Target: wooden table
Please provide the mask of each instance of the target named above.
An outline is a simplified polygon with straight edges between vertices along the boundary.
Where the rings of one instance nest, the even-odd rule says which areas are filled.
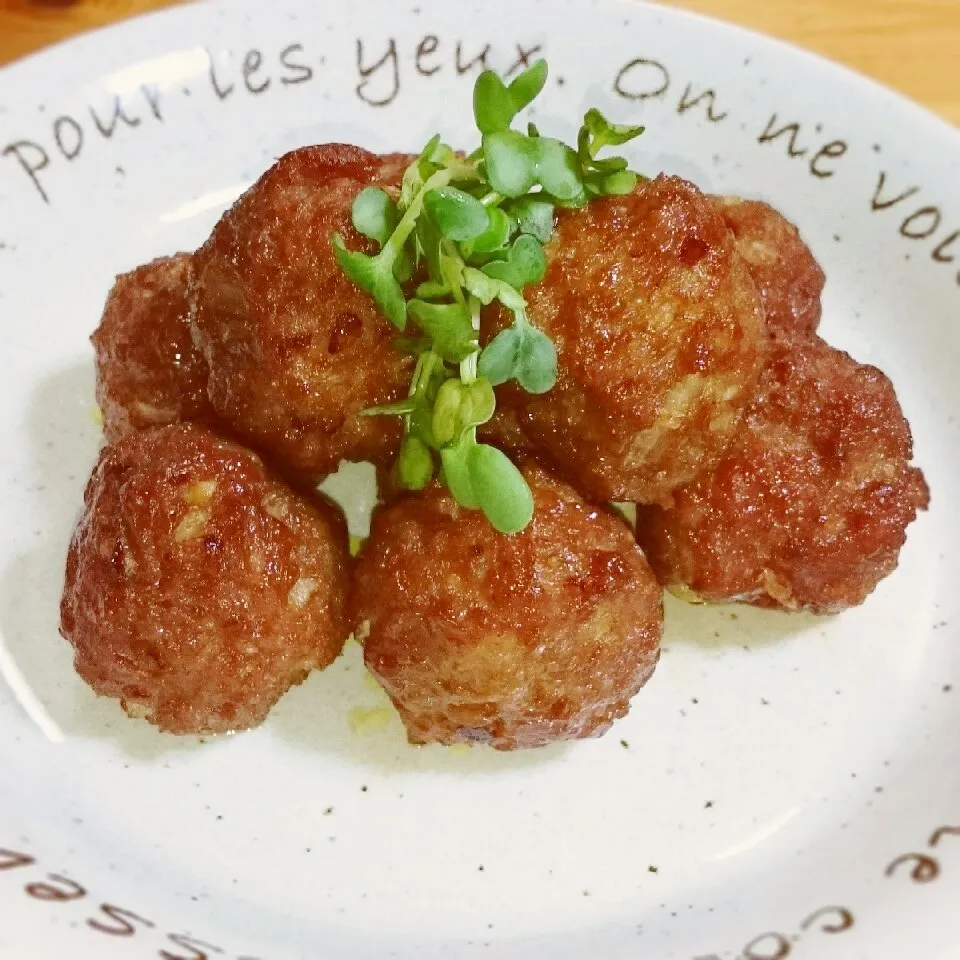
[[[960,0],[668,0],[674,4],[742,24],[791,41],[846,64],[897,89],[960,126]],[[0,0],[0,64],[68,36],[136,13],[173,3],[179,0]]]

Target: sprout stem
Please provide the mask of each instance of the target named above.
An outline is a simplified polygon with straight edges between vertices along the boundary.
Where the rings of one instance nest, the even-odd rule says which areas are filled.
[[[433,190],[449,185],[453,178],[452,170],[444,169],[432,175],[417,192],[393,233],[383,248],[382,255],[389,253],[388,259],[392,264],[399,255],[410,236],[416,227],[417,221],[422,212],[426,194]]]

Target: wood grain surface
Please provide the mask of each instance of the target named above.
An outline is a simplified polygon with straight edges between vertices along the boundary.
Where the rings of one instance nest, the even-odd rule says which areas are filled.
[[[826,55],[900,91],[960,126],[960,0],[672,0],[672,4],[757,29]],[[173,3],[179,0],[0,0],[0,65],[79,32]]]

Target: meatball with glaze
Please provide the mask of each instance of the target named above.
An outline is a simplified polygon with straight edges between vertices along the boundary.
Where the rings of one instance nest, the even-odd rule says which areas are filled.
[[[626,196],[600,198],[581,210],[560,212],[554,236],[547,248],[548,270],[542,283],[526,291],[530,321],[552,339],[558,352],[558,381],[550,392],[533,397],[508,384],[498,392],[498,399],[516,413],[521,434],[529,440],[533,452],[592,499],[668,503],[671,491],[719,461],[737,430],[766,358],[768,337],[756,288],[715,203],[691,184],[677,177],[661,176]]]
[[[513,456],[532,456],[533,447],[523,430],[518,412],[514,408],[498,405],[492,419],[478,427],[477,436],[480,441],[493,445]]]
[[[215,414],[206,394],[207,364],[191,340],[188,289],[193,270],[191,254],[182,253],[171,257],[161,258],[118,277],[108,297],[101,322],[91,338],[95,349],[98,403],[103,414],[105,435],[110,442],[129,432],[183,421],[214,422]]]
[[[536,502],[532,521],[522,533],[509,536],[496,533],[482,513],[462,508],[436,484],[422,494],[406,496],[375,513],[370,537],[361,554],[354,585],[353,618],[364,643],[365,662],[396,704],[412,743],[487,742],[500,751],[539,746],[557,741],[601,735],[628,710],[629,700],[649,679],[657,663],[662,625],[662,593],[629,529],[612,512],[586,504],[573,489],[528,463],[523,470]]]
[[[675,493],[672,508],[648,507],[638,509],[637,536],[662,584],[685,587],[711,602],[739,601],[762,606],[830,614],[863,602],[881,580],[896,568],[907,527],[928,504],[928,490],[921,471],[911,465],[912,437],[890,381],[875,367],[862,365],[815,337],[796,344],[777,344],[736,446],[714,470]]]
[[[355,233],[350,214],[354,199],[366,186],[396,186],[410,158],[398,155],[378,156],[356,147],[334,144],[299,149],[281,158],[223,217],[198,253],[192,296],[195,336],[210,367],[208,394],[219,415],[244,439],[292,469],[319,476],[334,471],[341,460],[388,462],[397,453],[402,431],[398,418],[362,416],[363,409],[400,399],[408,387],[414,360],[394,346],[395,331],[370,298],[345,276],[336,259],[330,236],[339,230],[350,248],[372,252],[372,243]]]
[[[76,671],[98,694],[118,698],[126,711],[172,733],[216,733],[258,725],[286,690],[337,657],[345,641],[349,562],[345,525],[333,509],[299,496],[268,473],[255,453],[220,439],[204,427],[181,424],[130,434],[104,450],[85,491],[85,512],[70,544],[61,609],[61,633],[74,646]]]
[[[737,250],[745,261],[759,293],[770,332],[775,338],[788,339],[812,336],[816,331],[821,318],[821,296],[825,283],[825,274],[796,227],[774,208],[763,202],[730,197],[717,199],[720,211],[735,237]]]

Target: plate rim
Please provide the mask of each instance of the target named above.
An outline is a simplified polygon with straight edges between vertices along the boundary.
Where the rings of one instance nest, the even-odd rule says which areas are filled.
[[[913,116],[930,127],[931,132],[948,140],[960,152],[960,128],[928,106],[913,99],[905,93],[842,62],[790,40],[766,33],[761,30],[687,8],[672,6],[662,0],[604,0],[604,2],[644,11],[652,17],[665,17],[677,21],[686,21],[701,29],[716,30],[734,35],[744,42],[771,46],[794,59],[836,76],[837,80],[860,88],[865,95],[879,96],[889,100],[900,110]],[[52,43],[0,67],[0,89],[23,68],[33,67],[39,62],[85,52],[84,47],[96,48],[105,44],[110,45],[119,36],[142,25],[163,20],[190,20],[195,9],[219,7],[227,10],[232,0],[187,0],[170,6],[141,12],[112,23],[100,25]],[[376,5],[384,0],[353,0],[354,9],[367,4]],[[535,6],[550,0],[523,0]]]
[[[829,58],[760,32],[692,11],[670,7],[647,0],[611,0],[611,5],[640,10],[652,17],[664,17],[676,24],[676,29],[686,31],[689,24],[708,31],[729,31],[746,45],[789,52],[791,58],[784,70],[802,69],[804,63],[815,66],[830,85],[852,85],[865,96],[886,98],[919,124],[922,117],[930,135],[953,145],[960,157],[960,130],[929,109],[881,83]],[[123,37],[136,26],[146,30],[145,23],[155,24],[158,19],[163,21],[162,34],[172,37],[179,21],[188,22],[196,15],[188,4],[149,12],[127,20],[97,28],[52,45],[0,69],[0,91],[8,81],[15,83],[19,69],[69,56],[77,56],[76,66],[82,69],[99,48],[119,49]],[[226,8],[229,0],[202,0],[207,8]],[[375,6],[390,0],[360,0],[365,5]],[[547,0],[527,0],[533,7]],[[52,83],[53,88],[62,82],[58,76]],[[129,60],[136,63],[140,56]]]

